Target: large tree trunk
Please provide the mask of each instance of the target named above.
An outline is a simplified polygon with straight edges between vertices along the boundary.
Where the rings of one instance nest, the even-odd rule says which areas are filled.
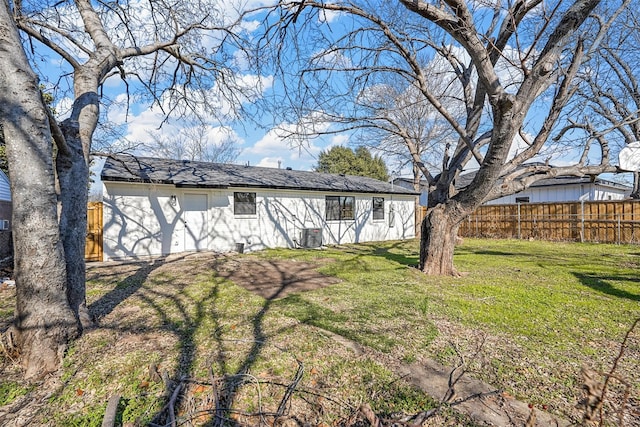
[[[414,213],[416,233],[416,238],[421,238],[422,229],[421,225],[423,218],[423,210],[420,201],[421,195],[417,195],[415,201],[415,209]],[[419,193],[422,193],[421,180],[422,172],[414,162],[413,167],[413,190]]]
[[[83,329],[93,326],[86,303],[86,267],[84,258],[86,241],[88,192],[89,188],[89,165],[92,137],[97,126],[99,115],[99,97],[98,93],[99,81],[105,73],[116,65],[118,59],[111,49],[105,47],[85,64],[76,68],[74,72],[74,93],[75,99],[71,116],[60,125],[68,147],[68,153],[59,153],[56,160],[56,166],[60,189],[60,199],[62,207],[60,221],[60,228],[65,251],[68,280],[68,297],[70,305]]]
[[[13,200],[13,215],[12,222],[16,287],[15,335],[14,340],[20,352],[21,361],[27,378],[42,376],[59,368],[68,343],[78,333],[76,319],[67,302],[67,278],[64,259],[64,252],[59,233],[52,156],[52,139],[47,115],[40,93],[36,76],[30,68],[7,3],[3,1],[0,7],[0,49],[4,54],[0,63],[0,119],[3,125],[8,159]]]
[[[65,253],[65,260],[67,275],[67,297],[71,308],[76,315],[81,327],[85,329],[93,326],[86,303],[85,264],[85,252],[87,221],[86,217],[88,197],[88,167],[79,135],[79,127],[77,121],[67,120],[61,126],[69,150],[67,153],[59,152],[56,158],[56,166],[60,189],[60,199],[62,208],[60,216],[60,231]]]
[[[462,218],[459,211],[454,213],[451,205],[447,204],[439,204],[428,210],[421,227],[420,254],[420,262],[419,266],[420,270],[429,275],[458,275],[453,262],[453,258],[458,229]]]
[[[640,199],[640,172],[636,171],[634,172],[633,173],[633,189],[630,195],[631,199]]]

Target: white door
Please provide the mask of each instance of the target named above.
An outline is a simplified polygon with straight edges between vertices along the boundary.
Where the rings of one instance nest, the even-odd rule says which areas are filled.
[[[203,250],[207,249],[208,241],[207,237],[208,233],[208,211],[207,194],[185,193],[184,198],[182,217],[184,224],[184,241],[185,251]]]

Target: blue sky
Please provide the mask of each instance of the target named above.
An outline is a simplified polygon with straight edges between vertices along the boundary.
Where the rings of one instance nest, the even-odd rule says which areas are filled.
[[[335,145],[347,145],[349,136],[343,135],[306,140],[299,144],[286,140],[278,128],[289,129],[299,126],[299,123],[274,123],[268,114],[259,119],[260,125],[252,120],[231,120],[233,107],[219,95],[218,88],[214,86],[207,93],[209,101],[215,100],[216,113],[210,115],[205,132],[210,143],[217,144],[223,139],[231,138],[240,150],[236,163],[270,167],[289,167],[302,170],[312,170],[316,164],[319,153]],[[124,146],[139,146],[132,151],[140,154],[153,155],[153,150],[144,150],[141,145],[149,143],[153,134],[169,138],[178,136],[183,128],[193,126],[193,117],[168,118],[157,105],[127,97],[126,92],[127,87],[117,74],[107,80],[103,86],[103,122],[119,129],[121,137],[106,136],[98,130],[94,139],[94,150],[103,150],[109,145],[117,151]],[[42,57],[34,65],[47,89],[55,96],[55,109],[60,120],[68,116],[72,100],[69,95],[71,84],[71,68],[52,52],[36,43],[37,54]],[[243,108],[252,110],[254,101],[261,96],[269,96],[275,88],[273,77],[268,75],[258,76],[248,69],[238,77],[247,88],[259,88],[253,98],[244,99]],[[218,6],[226,8],[231,20],[235,12],[231,2],[217,2]],[[245,7],[262,6],[268,2],[260,0],[243,1]],[[247,21],[245,25],[247,31],[257,27],[256,22]],[[135,89],[135,81],[129,78],[128,84],[132,93]]]
[[[260,119],[261,126],[250,120],[237,121],[227,118],[234,108],[220,96],[215,86],[208,90],[206,96],[216,104],[216,115],[212,113],[205,132],[211,144],[215,144],[226,138],[231,138],[240,150],[236,163],[272,167],[290,167],[300,170],[309,170],[313,168],[321,151],[336,145],[349,145],[350,134],[340,134],[299,141],[291,141],[283,138],[281,129],[304,128],[304,123],[274,122],[268,113]],[[123,131],[122,138],[107,138],[117,151],[120,146],[132,144],[137,147],[137,154],[153,155],[153,150],[143,150],[139,144],[148,143],[154,133],[167,138],[177,137],[184,128],[192,126],[188,117],[179,119],[167,118],[158,106],[145,101],[128,100],[125,94],[126,86],[118,76],[112,76],[104,85],[104,99],[110,101],[103,111],[107,122],[118,127]],[[48,53],[44,55],[45,61],[37,64],[37,70],[41,74],[49,88],[61,83],[59,92],[55,90],[56,110],[64,119],[72,99],[65,97],[64,85],[70,83],[70,78],[59,79],[61,75],[69,74],[71,70],[54,55]],[[269,75],[256,75],[248,69],[239,76],[245,87],[255,90],[253,95],[243,99],[243,106],[250,111],[261,97],[267,97],[278,91],[279,83]],[[333,24],[332,30],[339,29],[340,20],[348,18],[333,13],[323,17],[323,24]],[[264,5],[264,0],[250,0],[243,3],[249,7]],[[247,31],[258,28],[257,18],[255,22],[246,21],[245,26]],[[410,171],[406,169],[394,172],[396,176],[410,176]],[[500,71],[506,79],[511,79],[509,66]],[[93,149],[102,149],[99,141],[105,139],[98,134]],[[234,14],[229,2],[218,2],[219,5],[229,6],[227,13]],[[390,171],[396,169],[395,165],[388,161]],[[517,150],[521,142],[514,145],[512,152]],[[469,165],[469,169],[473,169],[475,165]],[[129,84],[136,84],[129,80]]]

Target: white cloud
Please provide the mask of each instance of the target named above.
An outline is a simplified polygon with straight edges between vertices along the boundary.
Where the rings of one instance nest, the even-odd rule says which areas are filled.
[[[331,24],[332,23],[342,16],[343,14],[339,12],[321,9],[319,12],[319,16],[318,18],[319,22]]]
[[[234,105],[217,85],[207,90],[194,90],[182,87],[175,88],[179,95],[166,93],[161,96],[158,103],[150,104],[139,103],[135,98],[129,100],[126,94],[116,95],[106,112],[108,121],[114,126],[126,126],[124,141],[131,143],[143,143],[149,141],[151,132],[156,132],[161,126],[163,135],[178,135],[183,128],[191,126],[199,118],[211,124],[212,137],[214,141],[224,137],[229,137],[228,127],[235,118],[239,105]],[[236,100],[246,104],[253,102],[272,86],[273,78],[269,76],[265,77],[254,75],[235,76],[238,85],[242,88],[239,93],[235,93]],[[70,105],[71,100],[61,100],[61,105]],[[240,139],[234,131],[233,140]],[[122,145],[122,141],[116,141],[114,145]],[[173,112],[172,117],[167,117],[167,112]],[[127,102],[132,102],[128,109]]]
[[[239,158],[241,162],[249,161],[253,164],[276,166],[279,159],[282,163],[282,167],[289,167],[300,170],[311,170],[317,163],[317,158],[320,152],[334,145],[344,145],[348,139],[348,135],[335,135],[319,136],[318,134],[329,130],[329,124],[322,120],[322,112],[316,112],[302,118],[298,123],[283,123],[269,131],[256,142],[242,151]]]
[[[273,129],[268,132],[252,146],[244,150],[242,154],[245,154],[261,156],[271,156],[275,154],[278,154],[286,150],[290,149],[289,143],[285,141],[285,140],[276,129]]]
[[[66,97],[58,99],[54,106],[54,109],[56,113],[56,117],[58,121],[64,120],[70,116],[73,105],[73,99]]]
[[[324,148],[325,150],[330,148],[334,146],[345,145],[348,143],[349,139],[349,135],[343,134],[339,134],[341,135],[336,135],[332,137],[329,146]]]
[[[282,157],[264,157],[255,165],[253,166],[265,167],[276,168],[280,167],[281,169],[283,166],[284,162]]]
[[[353,66],[351,59],[346,56],[341,52],[332,50],[317,53],[313,58],[312,61],[314,63],[318,66],[324,66],[330,68],[336,69],[340,69],[349,68]]]

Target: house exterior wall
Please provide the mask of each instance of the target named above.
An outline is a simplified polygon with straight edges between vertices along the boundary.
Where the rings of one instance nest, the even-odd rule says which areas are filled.
[[[130,257],[157,256],[193,250],[210,250],[224,252],[234,250],[239,242],[243,244],[245,252],[276,247],[296,247],[300,245],[302,230],[306,228],[321,228],[323,244],[338,244],[413,238],[415,234],[414,213],[415,195],[341,193],[241,188],[233,189],[189,189],[163,185],[104,182],[104,224],[103,243],[105,260]],[[325,196],[355,196],[355,220],[325,221]],[[256,192],[256,213],[251,215],[234,215],[234,191]],[[384,219],[373,220],[372,202],[374,197],[384,197]],[[177,196],[173,205],[171,195]]]
[[[4,172],[0,171],[0,201],[11,201],[10,184],[8,178]]]
[[[11,201],[5,200],[0,200],[0,234],[10,234],[11,230],[11,212],[12,208]],[[3,242],[7,239],[2,239]],[[0,243],[1,244],[5,243]]]
[[[13,248],[12,235],[11,231],[5,230],[0,230],[0,261],[13,254]]]
[[[3,220],[8,220],[10,225],[11,223],[12,209],[12,204],[10,201],[6,201],[0,200],[0,221]]]
[[[10,185],[8,178],[4,172],[0,171],[0,259],[4,259],[12,254],[12,237],[11,233],[12,211],[12,207]],[[4,229],[6,224],[8,227]]]
[[[526,190],[512,195],[506,196],[486,202],[487,205],[496,204],[510,204],[517,203],[516,198],[529,197],[529,203],[553,202],[584,201],[624,200],[629,194],[629,190],[607,186],[596,183],[587,183],[585,184],[573,184],[538,187],[531,187]]]

